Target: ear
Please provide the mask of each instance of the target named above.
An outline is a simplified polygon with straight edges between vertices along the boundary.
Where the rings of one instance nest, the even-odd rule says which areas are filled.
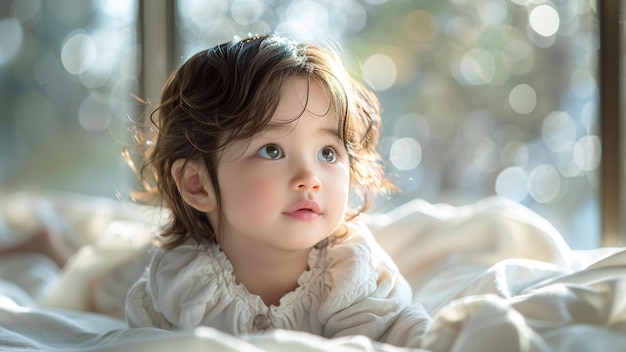
[[[207,213],[212,212],[216,207],[216,199],[213,187],[204,166],[197,162],[184,159],[178,159],[173,163],[171,171],[179,192],[183,200],[192,207],[202,212]]]

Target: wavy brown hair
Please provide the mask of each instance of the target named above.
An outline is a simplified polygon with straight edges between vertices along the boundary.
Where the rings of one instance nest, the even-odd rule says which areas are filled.
[[[197,53],[172,74],[163,89],[160,103],[150,116],[150,121],[156,128],[156,138],[139,138],[145,142],[145,156],[138,174],[143,190],[134,194],[136,199],[155,201],[171,211],[171,218],[161,233],[166,245],[173,248],[191,237],[197,242],[217,240],[219,230],[213,229],[206,214],[195,209],[183,201],[171,172],[172,165],[178,158],[197,162],[205,166],[216,194],[217,210],[220,215],[220,195],[217,174],[220,151],[231,142],[249,139],[270,122],[280,100],[281,85],[288,79],[297,75],[303,75],[319,84],[328,94],[337,117],[339,136],[349,154],[351,191],[359,206],[350,206],[344,221],[350,221],[360,213],[369,209],[375,195],[394,189],[384,178],[380,155],[376,151],[381,121],[379,102],[372,92],[348,74],[335,50],[310,44],[298,43],[274,34],[231,41]]]

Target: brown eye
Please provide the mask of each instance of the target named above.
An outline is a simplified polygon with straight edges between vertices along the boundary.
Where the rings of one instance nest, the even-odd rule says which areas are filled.
[[[337,161],[337,155],[335,151],[332,147],[323,147],[318,153],[318,157],[317,155],[318,160],[329,163],[333,163]]]
[[[257,154],[265,159],[274,160],[280,159],[284,157],[284,154],[279,146],[274,144],[269,144],[262,147],[258,150]]]

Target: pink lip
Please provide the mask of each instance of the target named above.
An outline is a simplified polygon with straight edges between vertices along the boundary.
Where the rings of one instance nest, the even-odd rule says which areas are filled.
[[[307,221],[311,221],[317,219],[321,214],[321,209],[315,201],[305,200],[300,202],[299,202],[292,207],[282,213],[288,216],[295,218],[299,220]]]

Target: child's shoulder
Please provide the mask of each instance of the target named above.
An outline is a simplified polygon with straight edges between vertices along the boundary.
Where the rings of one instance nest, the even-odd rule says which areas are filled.
[[[198,245],[190,240],[180,245],[172,248],[159,248],[155,250],[151,263],[146,273],[129,291],[127,300],[132,302],[130,306],[131,316],[138,316],[147,315],[151,319],[161,319],[156,317],[165,317],[167,321],[176,326],[184,328],[198,326],[203,318],[205,310],[217,304],[221,298],[233,296],[233,289],[236,285],[232,273],[232,268],[216,244]],[[162,326],[162,323],[154,323],[153,326]]]
[[[350,232],[327,247],[326,252],[327,264],[325,268],[325,279],[329,289],[330,301],[341,307],[351,302],[357,301],[373,294],[379,290],[384,290],[390,287],[403,286],[403,278],[394,262],[378,244],[369,228],[363,224],[355,223],[350,225]]]
[[[346,270],[346,267],[352,267],[353,270],[359,270],[363,269],[368,270],[375,269],[381,266],[395,266],[389,257],[376,241],[370,229],[366,224],[358,222],[348,223],[348,233],[344,236],[339,238],[328,246],[328,256],[334,266],[342,267],[342,270]]]
[[[176,275],[183,271],[186,272],[201,270],[205,271],[213,267],[222,268],[222,259],[219,255],[220,251],[216,244],[197,244],[194,240],[190,239],[180,245],[172,248],[157,248],[151,260],[150,267],[153,272],[159,272],[160,275]]]
[[[364,251],[367,253],[374,249],[378,249],[378,246],[370,229],[364,222],[351,222],[346,224],[347,228],[347,233],[344,235],[330,241],[330,250],[344,250],[346,249],[358,251]]]

